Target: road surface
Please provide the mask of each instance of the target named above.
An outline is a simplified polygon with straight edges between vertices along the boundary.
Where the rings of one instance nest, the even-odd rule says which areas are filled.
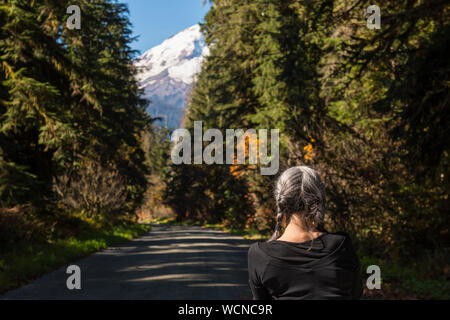
[[[248,285],[247,264],[247,252],[251,242],[240,237],[214,230],[197,227],[158,225],[152,225],[152,230],[146,235],[118,246],[109,248],[73,263],[81,268],[81,290],[68,290],[65,282],[70,275],[66,273],[66,266],[41,278],[22,288],[8,292],[1,299],[158,299],[162,300],[171,299],[251,299],[251,293]]]

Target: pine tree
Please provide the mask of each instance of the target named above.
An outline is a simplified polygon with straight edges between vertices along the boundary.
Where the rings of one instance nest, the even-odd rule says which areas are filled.
[[[382,30],[371,30],[366,27],[366,10],[371,1],[269,1],[224,1],[216,0],[206,18],[203,28],[211,53],[202,69],[189,104],[186,125],[190,129],[194,120],[203,120],[205,128],[277,128],[281,130],[281,170],[289,166],[307,164],[320,170],[327,186],[328,206],[331,218],[327,221],[329,229],[344,229],[361,239],[376,238],[376,242],[390,245],[394,243],[402,250],[413,240],[416,231],[427,234],[426,247],[437,248],[448,221],[448,141],[445,137],[448,126],[448,94],[446,53],[449,5],[444,1],[386,1],[382,3]],[[230,194],[234,181],[228,179],[227,172],[206,166],[196,168],[195,180],[190,174],[189,167],[177,167],[170,181],[178,187],[169,192],[171,196],[193,186],[196,192],[183,194],[182,202],[194,208],[199,194],[207,200],[206,208],[216,208],[224,193]],[[257,211],[268,212],[273,209],[271,190],[272,179],[260,176],[248,166],[241,166],[240,182],[247,187],[235,198],[251,197]],[[380,246],[378,253],[382,254],[387,246]],[[212,173],[222,178],[215,180]],[[197,209],[207,215],[206,209]],[[393,237],[384,237],[387,232]]]
[[[0,26],[0,55],[2,59],[2,71],[0,75],[4,80],[0,86],[1,104],[0,159],[2,192],[0,196],[5,205],[39,201],[52,198],[52,181],[60,174],[76,175],[87,162],[95,162],[108,169],[118,170],[127,183],[129,211],[138,205],[146,185],[145,175],[144,154],[140,148],[142,131],[152,121],[144,112],[146,101],[140,98],[141,93],[134,78],[136,71],[133,65],[134,52],[129,45],[132,40],[127,7],[114,1],[48,1],[2,0],[0,4],[1,21]],[[66,12],[68,5],[79,5],[82,12],[82,29],[69,30],[65,23],[69,16]]]

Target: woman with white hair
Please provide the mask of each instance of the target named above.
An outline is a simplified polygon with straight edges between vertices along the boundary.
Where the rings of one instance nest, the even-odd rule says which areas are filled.
[[[262,299],[360,299],[362,292],[362,286],[359,261],[348,235],[342,232],[334,233],[329,233],[323,228],[325,212],[325,188],[317,172],[307,166],[297,166],[284,171],[277,181],[274,192],[277,208],[277,212],[275,232],[268,242],[255,243],[250,247],[248,255],[249,282],[255,300]]]

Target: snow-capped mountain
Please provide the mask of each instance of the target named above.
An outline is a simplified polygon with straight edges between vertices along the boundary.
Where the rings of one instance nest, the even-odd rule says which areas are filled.
[[[184,110],[187,94],[194,80],[194,78],[200,71],[202,60],[210,53],[202,36],[199,25],[194,25],[169,38],[157,46],[147,51],[137,59],[136,64],[139,70],[137,77],[141,87],[144,88],[146,98],[150,100],[148,111],[152,117],[161,117],[163,125],[173,128],[179,127]]]

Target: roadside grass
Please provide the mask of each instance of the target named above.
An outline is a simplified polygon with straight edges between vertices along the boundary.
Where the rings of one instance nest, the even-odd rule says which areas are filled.
[[[413,268],[398,263],[394,263],[388,260],[383,260],[368,256],[362,252],[358,252],[361,264],[361,272],[365,289],[364,292],[364,298],[369,299],[438,299],[446,300],[450,299],[450,284],[447,276],[443,274],[439,277],[431,279],[420,267]],[[191,226],[197,226],[205,228],[211,228],[238,235],[246,239],[258,241],[265,241],[270,238],[271,234],[261,232],[255,229],[240,229],[227,227],[222,224],[211,224],[198,221],[189,220],[185,220],[178,222],[173,218],[162,218],[148,221],[149,223]],[[381,290],[368,290],[366,286],[367,277],[371,275],[366,273],[367,269],[371,265],[379,265],[381,272]],[[423,261],[424,265],[430,263],[429,261]]]
[[[0,294],[13,289],[20,287],[45,274],[93,253],[106,248],[109,246],[116,245],[144,234],[150,230],[150,226],[141,224],[127,222],[121,224],[103,229],[91,228],[69,238],[53,240],[46,243],[30,243],[23,242],[17,243],[8,251],[0,253]]]
[[[427,273],[423,271],[421,266],[411,267],[401,264],[366,256],[359,254],[361,265],[361,270],[365,283],[368,276],[366,272],[368,266],[373,265],[379,265],[381,272],[381,290],[368,290],[366,291],[369,296],[378,297],[384,299],[422,299],[445,300],[450,299],[450,283],[446,275],[442,274],[436,277],[431,278]],[[427,264],[432,262],[426,261],[421,264]]]

